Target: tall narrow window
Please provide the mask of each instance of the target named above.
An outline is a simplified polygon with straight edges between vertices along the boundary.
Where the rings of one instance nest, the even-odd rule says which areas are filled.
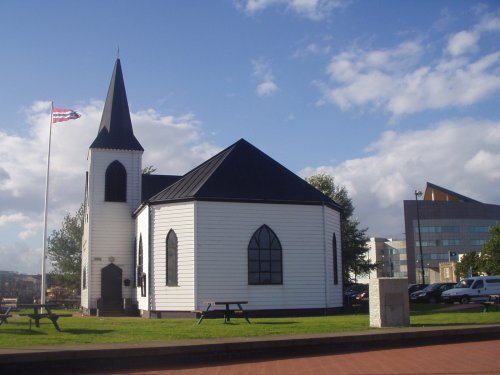
[[[136,273],[137,267],[137,238],[134,239],[133,250],[133,271],[134,269],[133,275],[134,273],[132,285],[135,288],[137,285],[137,271]]]
[[[82,289],[87,289],[87,277],[86,266],[83,267],[82,276]]]
[[[279,240],[275,233],[266,225],[262,225],[253,235],[248,246],[248,283],[251,285],[274,284],[283,284],[282,269],[282,248]]]
[[[139,246],[137,263],[136,272],[136,278],[137,284],[136,284],[139,288],[141,285],[141,279],[143,271],[143,250],[142,239],[142,235],[140,235],[139,242]]]
[[[336,235],[334,232],[333,237],[332,245],[333,255],[333,280],[335,285],[339,284],[338,283],[338,257],[337,242]]]
[[[166,241],[166,285],[171,286],[178,286],[178,242],[177,237],[174,231],[170,230],[167,236]]]
[[[125,168],[119,161],[115,160],[110,164],[106,170],[105,177],[105,201],[114,202],[126,202],[127,184],[127,174]]]

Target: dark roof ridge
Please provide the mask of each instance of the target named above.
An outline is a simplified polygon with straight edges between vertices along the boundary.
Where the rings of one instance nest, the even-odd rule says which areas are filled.
[[[182,176],[180,179],[165,189],[173,190],[173,193],[182,189],[185,189],[189,186],[185,186],[189,183],[189,185],[194,187],[198,184],[198,188],[193,193],[193,195],[196,194],[197,190],[205,183],[210,176],[209,175],[202,179],[198,179],[191,181],[185,182],[190,179],[188,178],[204,168],[214,169],[224,160],[227,155],[235,145],[236,143],[232,145],[221,151],[201,164],[195,167]],[[155,201],[158,197],[162,195],[163,191],[162,191],[150,198],[150,201]]]
[[[252,202],[320,204],[324,204],[341,211],[341,206],[308,183],[303,179],[242,138],[189,172],[176,182],[151,198],[148,202],[153,203],[193,200],[202,200]]]

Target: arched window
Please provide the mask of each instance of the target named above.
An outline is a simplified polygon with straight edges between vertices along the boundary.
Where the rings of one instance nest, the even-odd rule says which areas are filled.
[[[140,235],[139,242],[139,246],[137,263],[136,270],[136,279],[137,283],[136,286],[139,287],[141,286],[141,279],[143,271],[143,250],[142,239],[142,235]]]
[[[166,285],[171,286],[178,286],[178,241],[175,232],[171,229],[168,234],[166,240]]]
[[[105,177],[105,201],[114,202],[126,202],[127,184],[127,173],[125,168],[119,161],[115,160],[110,164],[106,170]]]
[[[87,289],[87,277],[86,266],[83,267],[82,276],[82,289]]]
[[[333,237],[332,243],[333,257],[333,280],[335,285],[339,284],[338,283],[338,257],[337,242],[336,235],[334,232]]]
[[[132,287],[136,288],[137,286],[137,256],[138,252],[137,251],[137,239],[135,236],[133,247],[133,278]]]
[[[282,269],[282,248],[279,240],[275,233],[266,225],[262,225],[253,235],[248,246],[248,282],[250,285],[273,284],[283,284]]]

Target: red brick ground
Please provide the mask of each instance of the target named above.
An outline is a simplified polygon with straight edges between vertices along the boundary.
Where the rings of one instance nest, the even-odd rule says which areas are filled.
[[[500,338],[499,340],[454,344],[423,346],[410,348],[381,350],[347,354],[316,356],[301,358],[294,358],[254,361],[246,363],[230,363],[218,364],[207,367],[196,367],[172,370],[122,371],[114,374],[147,375],[180,375],[184,374],[219,375],[278,375],[282,374],[293,375],[319,375],[323,374],[334,375],[342,375],[346,374],[357,375],[439,375],[443,374],[450,375],[466,374],[473,375],[485,375],[500,374]]]

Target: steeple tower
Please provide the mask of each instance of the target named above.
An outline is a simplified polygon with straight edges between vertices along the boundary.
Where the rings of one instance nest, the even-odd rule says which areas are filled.
[[[89,148],[129,150],[145,151],[134,135],[130,115],[126,93],[121,66],[119,57],[115,64],[100,124],[97,137]]]
[[[123,299],[131,298],[133,294],[134,269],[133,265],[134,257],[135,223],[131,215],[141,202],[142,179],[142,156],[144,149],[134,135],[120,62],[117,58],[114,68],[97,136],[90,147],[88,155],[88,165],[85,206],[86,211],[82,247],[82,280],[81,305],[87,313],[96,313],[96,309],[112,308],[123,309]]]

